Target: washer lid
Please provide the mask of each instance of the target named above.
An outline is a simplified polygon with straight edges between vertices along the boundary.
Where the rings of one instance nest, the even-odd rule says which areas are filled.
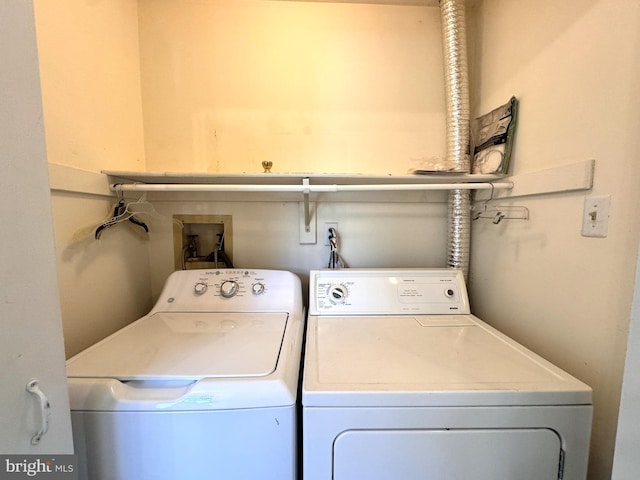
[[[408,316],[309,317],[303,389],[303,406],[389,406],[591,404],[591,389],[582,383],[471,315]]]
[[[288,317],[287,313],[162,313],[145,316],[70,359],[67,363],[68,377],[111,378],[122,380],[148,380],[197,379],[215,377],[261,377],[269,375],[276,369]]]

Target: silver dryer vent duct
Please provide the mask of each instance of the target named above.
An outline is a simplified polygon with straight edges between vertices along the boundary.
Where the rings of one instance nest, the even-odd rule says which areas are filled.
[[[465,0],[439,0],[440,7],[444,53],[446,109],[447,161],[454,171],[468,173],[470,169],[470,117],[465,2]],[[452,190],[448,196],[448,267],[462,269],[465,279],[468,275],[469,265],[470,234],[470,192],[466,190]]]

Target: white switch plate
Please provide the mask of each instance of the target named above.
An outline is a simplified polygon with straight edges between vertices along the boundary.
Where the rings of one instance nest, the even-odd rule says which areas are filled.
[[[596,237],[603,238],[607,236],[610,205],[610,195],[594,195],[585,197],[584,206],[582,228],[582,235],[586,237]]]

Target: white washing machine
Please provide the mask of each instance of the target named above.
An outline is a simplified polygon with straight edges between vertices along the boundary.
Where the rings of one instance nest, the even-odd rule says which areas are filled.
[[[302,390],[303,420],[303,472],[305,480],[425,480],[583,480],[586,476],[592,412],[592,393],[589,387],[471,315],[464,281],[460,271],[448,269],[412,269],[390,270],[343,269],[310,272],[310,296]]]
[[[80,478],[94,480],[201,480],[205,479],[282,480],[297,478],[297,431],[296,406],[302,345],[304,311],[299,278],[292,273],[280,271],[231,269],[179,271],[169,277],[156,304],[150,313],[72,358],[67,363],[75,449],[79,457]]]

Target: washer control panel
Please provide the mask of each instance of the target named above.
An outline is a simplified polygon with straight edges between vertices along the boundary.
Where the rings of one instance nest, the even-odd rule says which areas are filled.
[[[220,286],[220,295],[225,298],[230,298],[236,295],[240,288],[240,284],[235,280],[224,280]]]
[[[243,270],[218,270],[213,272],[202,272],[196,280],[193,289],[194,295],[199,296],[204,294],[210,291],[210,294],[216,295],[229,300],[237,295],[241,296],[249,294],[254,295],[263,295],[268,292],[267,284],[267,280],[264,275],[259,275],[255,271]]]
[[[277,305],[301,303],[295,296],[300,294],[300,279],[290,272],[269,270],[218,269],[220,270],[190,270],[174,272],[167,281],[156,307],[164,306],[163,310],[201,311],[250,310],[257,308],[272,309],[278,309]]]
[[[468,298],[462,272],[452,269],[343,269],[341,270],[316,270],[310,272],[310,290],[309,313],[313,315],[362,315],[385,314],[470,314]]]

